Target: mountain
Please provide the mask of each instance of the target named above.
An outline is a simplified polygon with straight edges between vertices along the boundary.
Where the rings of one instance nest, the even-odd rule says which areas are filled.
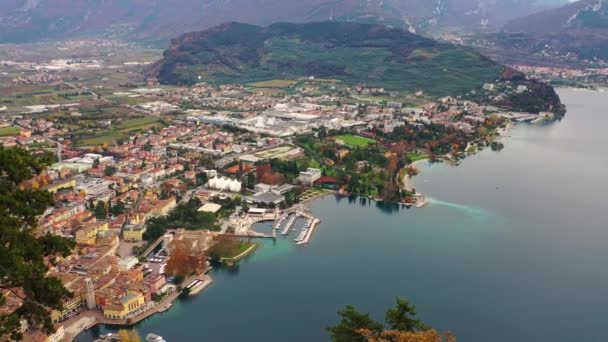
[[[231,83],[242,83],[278,79],[296,79],[310,76],[340,80],[347,84],[363,84],[367,86],[409,91],[423,90],[428,94],[436,96],[463,95],[473,90],[480,90],[485,83],[497,83],[510,81],[514,85],[526,85],[530,92],[517,99],[512,97],[500,103],[516,109],[525,95],[525,109],[536,111],[556,109],[560,107],[559,99],[551,87],[539,82],[528,80],[523,75],[498,64],[466,48],[437,42],[402,30],[379,25],[337,22],[319,22],[302,24],[279,23],[265,27],[236,23],[228,23],[203,31],[188,33],[172,40],[171,45],[164,53],[164,57],[151,68],[148,76],[157,78],[161,83],[176,84],[191,84],[202,81],[216,84]]]
[[[552,50],[557,53],[566,54],[573,54],[583,59],[608,59],[608,0],[582,0],[558,8],[544,11],[508,22],[503,28],[504,34],[500,37],[502,45],[507,47],[524,48],[533,53],[543,51]]]
[[[183,33],[212,27],[227,21],[237,21],[260,25],[267,25],[279,21],[306,22],[333,19],[343,21],[378,23],[424,32],[447,30],[474,30],[500,27],[508,20],[544,9],[564,4],[568,0],[170,0],[1,0],[0,5],[0,42],[24,42],[48,39],[60,39],[92,35],[154,41],[163,41]]]

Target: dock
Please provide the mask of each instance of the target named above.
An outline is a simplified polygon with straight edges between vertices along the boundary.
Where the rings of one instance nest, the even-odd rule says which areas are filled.
[[[282,235],[286,235],[289,233],[289,229],[291,228],[295,221],[298,216],[297,214],[293,214],[289,219],[289,220],[281,232]]]
[[[272,228],[273,230],[277,230],[280,229],[281,224],[287,219],[288,215],[284,214],[274,223],[274,224]]]
[[[206,275],[197,279],[192,282],[187,286],[186,285],[186,290],[188,290],[188,294],[189,296],[193,296],[199,293],[213,282],[213,279],[209,276],[206,276]]]
[[[318,223],[320,223],[320,220],[316,218],[314,218],[310,224],[310,226],[307,231],[305,235],[301,240],[296,242],[297,245],[300,245],[308,243],[311,237],[314,230]]]

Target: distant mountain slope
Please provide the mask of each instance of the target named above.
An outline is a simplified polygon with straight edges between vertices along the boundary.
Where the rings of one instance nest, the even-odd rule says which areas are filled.
[[[236,23],[224,24],[205,31],[188,33],[172,41],[170,48],[164,52],[164,58],[151,68],[148,76],[158,78],[162,83],[177,84],[191,84],[202,81],[218,84],[227,83],[245,83],[257,81],[279,79],[293,79],[310,76],[337,79],[349,84],[362,84],[367,86],[409,91],[422,90],[434,96],[462,95],[473,90],[480,90],[484,84],[509,80],[516,84],[524,84],[531,90],[526,107],[537,111],[559,107],[559,99],[551,87],[538,82],[526,80],[524,76],[496,63],[466,48],[441,43],[398,29],[393,29],[378,25],[334,22],[298,24],[280,23],[265,27]],[[518,99],[508,104],[512,107],[518,107]]]
[[[587,29],[604,28],[608,27],[608,1],[604,0],[581,0],[564,6],[543,11],[509,21],[503,28],[504,31],[515,33],[525,33],[533,35],[537,35],[552,34],[563,30],[574,29]]]
[[[415,90],[424,89],[430,92],[444,95],[464,92],[500,78],[501,67],[477,54],[459,47],[439,44],[432,40],[397,29],[391,29],[375,25],[329,22],[306,24],[274,24],[266,28],[252,25],[235,23],[225,24],[205,31],[189,33],[173,40],[171,46],[164,54],[164,58],[152,71],[164,83],[192,84],[198,81],[198,76],[212,83],[243,83],[273,79],[288,79],[309,76],[335,78],[354,83],[365,83],[373,86]]]
[[[508,20],[567,2],[567,0],[169,0],[1,0],[0,5],[0,42],[20,42],[103,34],[110,37],[131,38],[162,41],[186,32],[204,29],[229,21],[237,21],[261,25],[267,25],[278,21],[300,22],[330,20],[382,23],[397,27],[414,29],[419,32],[452,29],[474,30],[500,27]]]
[[[556,9],[549,10],[514,20],[505,25],[504,32],[509,34],[501,37],[499,41],[507,48],[514,47],[531,49],[531,51],[551,49],[563,53],[573,53],[582,58],[591,59],[597,58],[608,59],[608,0],[581,0]]]

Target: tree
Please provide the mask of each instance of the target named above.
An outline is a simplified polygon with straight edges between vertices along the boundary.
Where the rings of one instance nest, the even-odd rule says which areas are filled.
[[[201,272],[203,269],[203,260],[206,259],[204,254],[195,252],[190,249],[187,244],[179,243],[174,245],[174,247],[167,262],[167,274],[174,276],[180,275],[185,276]]]
[[[453,335],[449,333],[440,334],[428,327],[421,321],[415,317],[416,315],[415,307],[406,300],[398,298],[396,298],[396,306],[386,311],[385,321],[388,326],[387,330],[382,324],[371,319],[368,314],[364,314],[357,311],[350,305],[337,313],[342,317],[339,325],[327,327],[331,340],[337,342],[395,342],[442,342],[444,337],[447,338],[447,342],[455,342]]]
[[[271,185],[277,185],[285,183],[286,178],[283,174],[274,171],[272,165],[268,164],[257,165],[256,172],[256,177],[258,182]]]
[[[249,189],[253,189],[253,187],[255,184],[255,175],[254,177],[253,172],[251,172],[247,174],[247,188]]]
[[[110,213],[115,217],[125,212],[125,206],[123,202],[119,200],[110,208]]]
[[[118,331],[118,335],[119,337],[121,342],[140,342],[141,340],[139,334],[134,330],[133,330],[122,329]]]
[[[108,214],[106,205],[104,202],[100,201],[99,201],[95,207],[94,212],[95,217],[100,220],[105,219],[107,218],[107,214]]]
[[[44,170],[46,160],[41,160],[19,148],[0,148],[0,290],[19,288],[23,290],[27,296],[22,306],[11,314],[0,314],[0,340],[5,340],[7,334],[19,340],[19,319],[26,319],[31,327],[44,329],[47,333],[54,330],[50,317],[48,308],[60,309],[62,300],[70,298],[71,294],[64,288],[58,279],[47,276],[47,269],[44,258],[54,259],[58,255],[67,256],[74,245],[74,241],[56,236],[35,234],[35,226],[38,218],[53,202],[52,195],[46,191],[19,188],[19,184]],[[0,302],[4,299],[0,297]]]
[[[321,126],[318,131],[318,138],[322,140],[325,140],[327,137],[327,130],[325,126]]]
[[[362,330],[359,332],[366,338],[367,342],[444,342],[456,342],[455,337],[450,332],[440,333],[435,330],[430,330],[419,332],[409,332],[394,330],[389,330],[381,332],[379,336],[370,331]]]
[[[364,314],[359,312],[352,306],[349,305],[344,309],[337,312],[341,316],[341,320],[339,324],[327,328],[327,329],[333,342],[365,342],[367,339],[359,332],[362,330],[366,330],[378,334],[383,328],[382,324],[371,319],[368,314]]]
[[[414,305],[412,305],[406,300],[396,297],[396,307],[387,310],[385,320],[386,322],[392,330],[396,330],[414,332],[428,330],[428,327],[420,320],[415,318],[417,313]]]
[[[106,165],[104,171],[105,176],[111,176],[115,174],[117,172],[116,167],[110,165]]]

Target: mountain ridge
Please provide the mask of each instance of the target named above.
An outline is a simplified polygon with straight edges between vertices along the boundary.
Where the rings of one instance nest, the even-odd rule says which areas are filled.
[[[165,41],[180,34],[212,27],[228,21],[236,21],[259,25],[268,25],[275,22],[304,22],[334,19],[334,20],[376,23],[414,30],[421,32],[457,28],[468,30],[481,29],[485,27],[499,27],[507,20],[561,4],[567,0],[536,0],[532,1],[510,0],[497,1],[493,0],[310,0],[306,1],[284,0],[179,0],[172,1],[148,0],[29,0],[25,2],[17,0],[4,0],[0,6],[0,42],[27,42],[48,39],[61,39],[100,34],[105,36],[131,39]]]
[[[608,60],[608,0],[582,0],[561,7],[534,14],[508,22],[503,29],[503,33],[495,37],[495,41],[507,51],[511,49],[526,51],[530,54],[547,53],[563,55],[574,54],[579,59],[592,61],[596,59]]]

